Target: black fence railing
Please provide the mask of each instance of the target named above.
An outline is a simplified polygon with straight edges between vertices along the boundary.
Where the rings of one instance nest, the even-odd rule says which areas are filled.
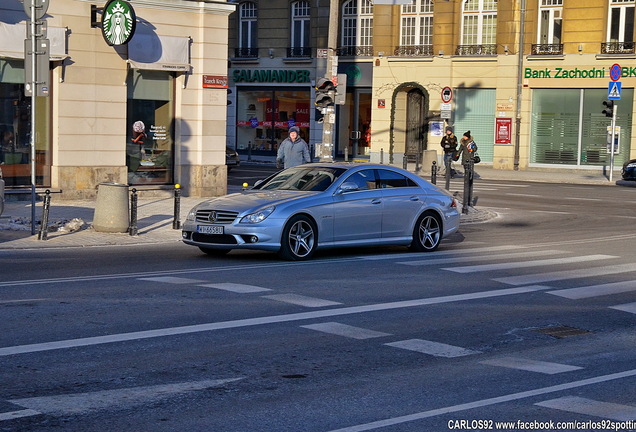
[[[483,55],[497,55],[497,48],[496,44],[486,44],[484,45],[458,45],[456,51],[456,55],[460,56]]]
[[[403,57],[414,56],[412,57],[423,56],[430,56],[434,55],[433,50],[433,45],[414,45],[412,46],[399,46],[395,48],[394,53],[395,56]]]
[[[635,42],[609,42],[601,44],[601,54],[631,54],[635,53]]]
[[[235,57],[238,58],[257,58],[258,56],[258,48],[251,47],[249,48],[235,48]]]
[[[563,55],[563,44],[532,44],[532,55]]]
[[[311,56],[312,48],[310,47],[291,47],[287,48],[287,57],[292,58],[310,58]]]
[[[368,56],[367,57],[373,56],[373,46],[347,46],[345,47],[341,47],[337,48],[336,52],[337,56],[352,57]]]

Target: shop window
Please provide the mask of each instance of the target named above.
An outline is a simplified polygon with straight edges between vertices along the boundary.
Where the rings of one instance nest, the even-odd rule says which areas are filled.
[[[461,44],[457,50],[457,55],[492,55],[496,54],[497,3],[497,0],[465,0],[463,4],[462,17],[462,27]]]
[[[24,71],[23,60],[0,59],[0,168],[7,186],[31,186],[31,97],[24,97]],[[51,149],[50,144],[50,97],[38,97],[36,107],[36,137],[35,142],[36,186],[50,186]]]
[[[373,5],[370,0],[348,0],[343,3],[342,7],[341,30],[341,47],[338,51],[338,55],[345,56],[369,56],[373,55]]]
[[[607,42],[602,45],[602,52],[606,54],[626,54],[635,52],[634,35],[634,22],[635,0],[611,0],[610,4],[609,19],[607,37]]]
[[[308,1],[298,1],[293,3],[292,4],[291,9],[292,15],[291,38],[291,47],[289,53],[289,57],[310,57],[310,9]]]
[[[395,55],[433,55],[432,46],[433,16],[433,4],[432,0],[412,0],[412,3],[408,5],[403,5],[401,10],[400,45],[396,50]]]
[[[174,146],[174,79],[171,73],[166,72],[132,69],[128,77],[127,128],[126,164],[128,169],[128,182],[132,185],[155,184],[173,184]]]
[[[237,96],[237,150],[242,153],[266,154],[275,155],[278,149],[278,145],[288,136],[288,129],[293,126],[298,126],[300,130],[300,136],[309,143],[310,109],[310,90],[291,89],[271,90],[255,90],[247,88],[239,88]]]
[[[456,109],[454,115],[454,131],[459,140],[465,131],[470,131],[476,142],[479,148],[479,154],[483,162],[493,162],[494,152],[495,120],[497,115],[496,110],[496,89],[477,89],[457,88],[455,92]]]
[[[239,47],[235,57],[258,57],[257,36],[257,8],[255,3],[251,2],[244,2],[239,7]]]

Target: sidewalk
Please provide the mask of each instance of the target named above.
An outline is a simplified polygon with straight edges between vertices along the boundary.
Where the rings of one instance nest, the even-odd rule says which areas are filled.
[[[54,193],[50,205],[48,240],[38,240],[39,223],[36,227],[36,234],[31,236],[31,201],[10,201],[6,203],[4,212],[0,219],[0,250],[69,247],[80,247],[168,243],[179,243],[182,231],[173,228],[174,212],[174,198],[170,197],[139,198],[138,207],[138,235],[132,236],[126,233],[105,233],[95,231],[92,227],[95,208],[95,200],[62,200]],[[476,182],[490,180],[529,181],[570,184],[593,184],[607,186],[627,186],[636,187],[636,182],[622,182],[619,172],[614,174],[612,183],[602,171],[568,170],[539,170],[507,171],[495,170],[485,165],[477,165],[476,170]],[[494,212],[477,206],[466,215],[462,214],[462,223],[479,223],[490,219],[495,216]],[[189,210],[206,198],[182,196],[180,204],[180,222],[184,220]],[[37,201],[35,215],[38,223],[42,217],[42,201]],[[240,186],[229,187],[228,193],[241,191]],[[444,187],[444,177],[438,177],[437,184]],[[425,178],[430,181],[430,175],[421,174]]]

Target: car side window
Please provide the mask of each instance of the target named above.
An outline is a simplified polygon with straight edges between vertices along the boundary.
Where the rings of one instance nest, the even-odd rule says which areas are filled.
[[[393,171],[381,169],[378,171],[380,187],[383,188],[410,187],[416,186],[416,183],[412,180],[399,173]]]
[[[360,171],[353,174],[344,181],[354,183],[358,186],[359,190],[368,190],[377,188],[377,183],[375,177],[374,170],[369,169]]]

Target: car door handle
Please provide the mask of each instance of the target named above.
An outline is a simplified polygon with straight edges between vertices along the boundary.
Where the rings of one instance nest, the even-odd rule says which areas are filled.
[[[409,200],[414,201],[419,201],[419,197],[415,196],[413,196],[409,198],[411,199]]]
[[[372,204],[381,204],[382,200],[380,199],[373,199],[372,202]]]

